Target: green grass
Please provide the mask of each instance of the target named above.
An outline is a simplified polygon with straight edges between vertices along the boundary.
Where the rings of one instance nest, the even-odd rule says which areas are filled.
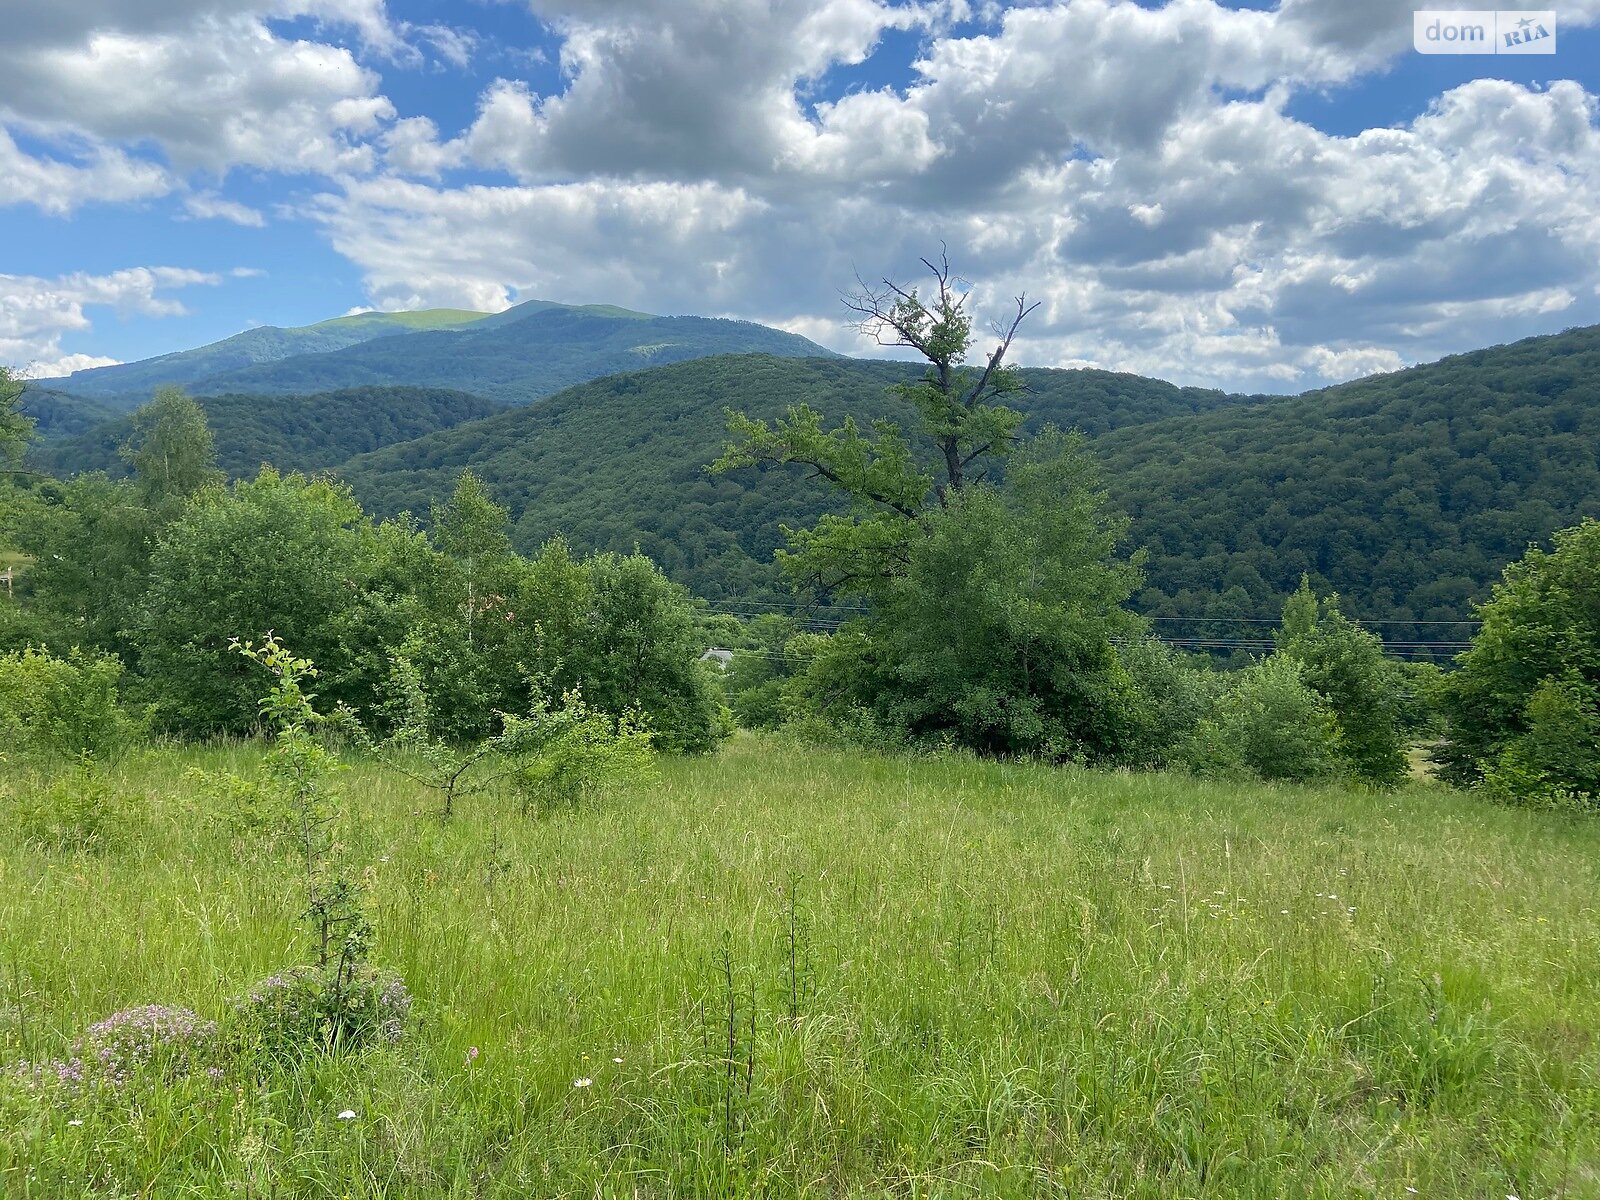
[[[570,816],[530,822],[483,800],[441,825],[427,796],[370,764],[340,774],[346,857],[368,880],[381,964],[402,972],[417,996],[418,1027],[408,1044],[286,1068],[236,1062],[225,1079],[80,1098],[0,1083],[0,1188],[7,1196],[1182,1196],[1600,1196],[1600,827],[1571,818],[1506,810],[1433,786],[1387,796],[989,764],[821,753],[747,737],[716,758],[665,762],[659,785]],[[256,749],[146,753],[114,770],[127,815],[93,854],[0,843],[0,1051],[6,1064],[61,1055],[84,1025],[121,1007],[159,1000],[223,1017],[230,995],[303,954],[293,856],[234,836],[204,813],[220,804],[182,774],[196,764],[254,769]]]

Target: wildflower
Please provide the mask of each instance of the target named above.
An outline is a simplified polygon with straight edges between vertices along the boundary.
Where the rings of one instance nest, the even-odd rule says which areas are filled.
[[[85,1123],[80,1119],[72,1119],[67,1122],[68,1126],[75,1127],[80,1127]]]
[[[573,1088],[587,1088],[592,1086],[592,1079],[588,1077],[580,1077],[573,1081]]]
[[[354,1120],[357,1114],[352,1110],[346,1109],[337,1114],[337,1119],[342,1120]]]
[[[469,1066],[479,1057],[480,1051],[478,1047],[473,1046],[469,1048],[466,1057],[466,1062]]]
[[[157,1072],[171,1077],[195,1071],[216,1050],[217,1026],[185,1008],[149,1005],[122,1010],[92,1025],[74,1046],[72,1058],[28,1068],[36,1084],[53,1075],[55,1083],[75,1087],[93,1082],[118,1087],[128,1084],[143,1072]]]

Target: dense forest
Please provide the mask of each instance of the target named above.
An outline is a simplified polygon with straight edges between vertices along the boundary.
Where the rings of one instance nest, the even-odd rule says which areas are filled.
[[[1096,371],[1023,371],[1029,392],[1016,400],[1034,430],[1046,423],[1081,429],[1092,437],[1112,499],[1134,518],[1130,541],[1149,550],[1138,607],[1154,615],[1195,621],[1169,631],[1232,638],[1246,630],[1213,621],[1267,617],[1304,574],[1367,620],[1462,621],[1503,567],[1533,542],[1600,509],[1600,333],[1600,326],[1517,343],[1291,398],[1239,397]],[[559,529],[583,546],[626,550],[637,544],[695,592],[716,599],[770,600],[783,593],[766,563],[781,541],[780,524],[812,521],[826,501],[762,475],[710,478],[702,470],[723,440],[725,406],[770,418],[803,401],[837,418],[907,417],[885,389],[916,371],[903,364],[762,359],[721,359],[607,378],[518,410],[351,461],[342,472],[376,511],[421,510],[469,463],[513,511],[517,542],[530,548]],[[1443,626],[1417,631],[1420,640],[1451,641],[1467,631]]]
[[[295,471],[314,472],[336,467],[354,456],[482,418],[498,411],[499,406],[480,397],[451,389],[402,387],[367,387],[303,396],[262,396],[229,394],[201,397],[198,401],[216,440],[219,467],[231,478],[250,477],[264,463]],[[59,436],[35,446],[29,458],[37,466],[60,476],[99,470],[120,478],[131,470],[121,451],[134,435],[134,417],[124,414],[70,437]],[[24,394],[31,402],[33,389]]]
[[[908,407],[888,394],[889,385],[915,378],[918,369],[906,363],[740,356],[698,361],[609,377],[564,392],[545,401],[353,460],[340,471],[376,513],[425,512],[432,497],[447,493],[456,474],[469,465],[512,512],[514,542],[528,552],[559,532],[583,547],[627,552],[635,545],[696,594],[716,601],[790,599],[769,563],[782,541],[781,524],[813,521],[828,503],[826,496],[794,488],[778,477],[710,475],[704,470],[726,438],[725,408],[738,406],[761,418],[779,416],[788,405],[808,403],[837,418],[910,420]],[[1023,402],[1035,427],[1049,421],[1093,434],[1242,402],[1224,393],[1101,371],[1023,371],[1030,393]]]
[[[1368,621],[1441,622],[1396,632],[1396,639],[1434,643],[1438,657],[1471,631],[1462,622],[1504,566],[1555,530],[1600,511],[1600,326],[1520,342],[1294,397],[1238,396],[1094,370],[1024,370],[1027,391],[1016,398],[1031,433],[1050,423],[1090,436],[1114,503],[1133,518],[1130,543],[1148,550],[1136,608],[1163,619],[1165,633],[1198,641],[1248,641],[1303,575]],[[725,606],[793,603],[770,563],[784,524],[807,524],[837,500],[752,471],[713,477],[704,470],[726,439],[726,408],[770,419],[794,404],[811,404],[834,420],[886,418],[904,425],[911,414],[889,389],[917,375],[911,363],[760,355],[710,357],[605,376],[512,411],[450,389],[358,388],[300,396],[221,395],[203,399],[225,473],[246,477],[265,460],[287,471],[337,469],[374,512],[424,514],[470,464],[512,514],[514,543],[528,553],[559,531],[582,549],[644,552],[692,591]],[[487,317],[480,334],[415,334],[351,348],[344,355],[426,349],[433,338],[503,349],[480,369],[523,381],[509,390],[523,398],[537,387],[525,373],[537,338],[561,339],[594,370],[616,330],[644,331],[653,319],[620,311],[579,312],[535,304],[531,315]],[[30,387],[25,403],[47,437],[33,457],[52,473],[125,469],[116,452],[129,428],[94,402]],[[688,321],[686,326],[716,332],[729,322]],[[313,355],[274,365],[287,369],[317,361]]]
[[[29,383],[21,395],[20,412],[33,422],[35,435],[42,440],[71,437],[88,432],[103,424],[119,419],[119,411],[99,401],[69,394],[46,385]],[[75,461],[65,467],[72,472],[81,469]]]
[[[1272,612],[1272,598],[1291,591],[1304,572],[1319,587],[1338,591],[1363,619],[1455,619],[1470,615],[1469,600],[1485,598],[1488,585],[1533,542],[1546,542],[1554,531],[1600,513],[1600,326],[1488,349],[1267,404],[1194,415],[1112,433],[1095,443],[1115,499],[1133,517],[1132,540],[1150,550],[1142,609],[1157,614],[1218,617]]]

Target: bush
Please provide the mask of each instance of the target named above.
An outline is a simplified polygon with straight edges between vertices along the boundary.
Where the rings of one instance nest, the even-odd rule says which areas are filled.
[[[1484,771],[1483,787],[1490,795],[1508,802],[1567,808],[1600,808],[1600,712],[1587,700],[1582,682],[1571,674],[1543,681],[1530,698],[1525,711],[1525,727]]]
[[[56,1084],[71,1087],[107,1086],[120,1088],[143,1078],[167,1080],[204,1070],[214,1077],[220,1074],[220,1045],[217,1025],[186,1008],[150,1004],[120,1011],[91,1026],[75,1045],[71,1058],[24,1069],[36,1084]]]
[[[1117,647],[1118,659],[1129,680],[1116,750],[1110,760],[1117,765],[1136,768],[1160,768],[1176,761],[1184,744],[1193,736],[1201,721],[1211,712],[1226,684],[1222,675],[1203,666],[1192,656],[1179,653],[1148,636]]]
[[[398,1042],[403,1038],[410,1018],[412,999],[402,979],[396,974],[363,964],[346,973],[314,966],[296,967],[261,980],[232,1002],[238,1030],[248,1045],[276,1057],[291,1057],[311,1051],[356,1050],[375,1045]]]
[[[1304,577],[1299,590],[1285,602],[1282,627],[1275,635],[1279,654],[1293,659],[1301,666],[1303,682],[1323,699],[1336,721],[1336,748],[1341,767],[1352,777],[1374,787],[1393,788],[1406,777],[1407,763],[1402,727],[1409,686],[1399,663],[1386,657],[1381,639],[1342,615],[1336,596],[1318,600]]]
[[[565,695],[558,710],[537,697],[528,717],[505,715],[502,739],[515,763],[509,780],[525,814],[575,808],[611,787],[647,782],[654,774],[653,736],[635,713],[616,718],[588,707],[576,691]]]
[[[1307,781],[1334,775],[1338,761],[1338,726],[1325,701],[1305,683],[1300,663],[1277,653],[1243,672],[1234,687],[1222,697],[1214,714],[1201,722],[1178,758],[1199,774],[1251,773],[1265,780]]]
[[[897,753],[912,749],[910,740],[902,729],[884,720],[873,710],[862,705],[853,703],[845,706],[798,715],[781,727],[783,733],[806,744],[884,753]]]
[[[122,747],[132,735],[135,726],[118,703],[118,685],[124,669],[120,661],[109,655],[89,655],[75,649],[64,659],[32,648],[0,656],[0,743],[6,752],[49,757],[71,757],[86,753],[104,756]]]

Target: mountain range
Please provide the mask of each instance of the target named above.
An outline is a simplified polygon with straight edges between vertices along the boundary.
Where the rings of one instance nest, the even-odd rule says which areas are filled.
[[[148,400],[156,386],[180,384],[194,395],[247,394],[307,394],[359,387],[419,386],[465,390],[503,404],[523,404],[588,379],[625,370],[720,354],[760,352],[783,356],[828,356],[831,352],[803,337],[750,322],[689,316],[661,317],[605,305],[573,306],[532,299],[496,315],[451,310],[357,314],[295,329],[256,328],[204,347],[127,364],[82,370],[53,385],[59,391],[128,410]]]
[[[469,465],[511,511],[515,543],[528,550],[560,532],[581,548],[642,549],[690,589],[728,608],[788,602],[770,560],[784,526],[808,523],[831,501],[797,471],[705,473],[722,444],[726,407],[769,418],[802,401],[830,418],[910,420],[887,388],[916,374],[915,364],[842,358],[793,335],[745,323],[534,303],[441,330],[433,313],[334,350],[294,354],[214,373],[197,383],[226,471],[248,475],[264,460],[285,469],[336,470],[374,513],[425,512]],[[1413,623],[1414,641],[1447,642],[1505,564],[1556,529],[1600,512],[1600,326],[1483,350],[1294,397],[1233,395],[1100,370],[1024,370],[1029,426],[1080,427],[1093,441],[1111,499],[1132,517],[1129,545],[1144,548],[1147,582],[1138,607],[1195,640],[1244,633],[1271,616],[1303,573],[1365,620]],[[83,397],[76,376],[28,393],[24,401],[49,429],[34,461],[56,473],[125,469],[115,450],[128,436],[126,393]],[[215,347],[129,366],[222,361]]]

